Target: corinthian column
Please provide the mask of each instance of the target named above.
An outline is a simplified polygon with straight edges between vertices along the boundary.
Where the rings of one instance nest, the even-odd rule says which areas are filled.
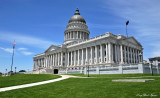
[[[124,55],[125,61],[124,61],[126,64],[126,46],[124,46]]]
[[[128,65],[130,63],[129,52],[129,47],[127,47],[128,59]]]
[[[112,45],[110,42],[108,45],[109,53],[108,51],[109,57],[109,63],[112,63],[113,58],[112,60],[113,56]]]
[[[133,55],[132,51],[133,53],[132,48],[130,48],[131,60],[130,61],[132,65],[133,61],[133,57],[132,59]]]
[[[97,63],[97,46],[95,46],[95,63]]]
[[[78,64],[77,64],[79,67],[79,58],[80,60],[79,55],[79,48],[78,50]]]
[[[72,57],[73,59],[72,54],[72,50],[71,53],[71,67],[73,65],[72,60],[73,60]]]
[[[69,50],[68,53],[68,67],[70,65],[69,62]]]
[[[115,43],[115,61],[116,63],[118,58],[117,55],[117,47]]]
[[[86,62],[88,62],[88,51],[86,47]]]
[[[100,56],[101,60],[100,63],[104,62],[103,61],[103,51],[102,47],[103,48],[101,43],[100,48]]]
[[[76,66],[76,49],[74,52],[74,66]]]
[[[81,65],[83,65],[83,47],[82,50],[82,58]]]
[[[92,45],[90,48],[90,52],[91,58],[90,56],[91,62],[92,65],[92,58],[93,60],[92,53]]]
[[[120,46],[121,58],[121,64],[124,64],[123,57],[123,48],[121,44]]]
[[[55,66],[55,55],[53,53],[53,66]]]
[[[106,44],[106,63],[108,63],[108,44]]]

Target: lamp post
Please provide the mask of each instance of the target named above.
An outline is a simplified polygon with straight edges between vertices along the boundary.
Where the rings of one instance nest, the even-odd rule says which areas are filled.
[[[152,75],[153,77],[153,73],[152,62],[151,64],[151,69]]]
[[[6,71],[6,75],[4,76],[7,76],[7,68]]]
[[[16,66],[15,68],[15,75],[16,73]]]

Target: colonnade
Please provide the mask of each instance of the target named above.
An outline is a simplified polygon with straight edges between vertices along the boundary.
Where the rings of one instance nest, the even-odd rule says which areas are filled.
[[[82,40],[87,39],[89,38],[89,34],[85,32],[79,31],[72,31],[65,33],[65,40],[76,39],[84,39]]]
[[[39,67],[44,68],[52,68],[54,66],[64,66],[65,62],[64,64],[65,60],[65,53],[63,52],[58,52],[60,53],[56,53],[45,56],[43,59],[40,59],[34,60],[34,65],[35,67],[33,68],[38,69]]]
[[[87,64],[93,65],[105,63],[109,63],[126,64],[135,64],[141,62],[142,62],[142,57],[139,56],[141,50],[135,49],[137,48],[133,48],[126,46],[122,45],[118,45],[110,43],[106,43],[108,44],[102,44],[94,46],[84,48],[76,50],[71,51],[67,53],[68,57],[67,66],[82,66]]]
[[[60,52],[48,55],[43,58],[38,59],[34,60],[34,68],[36,69],[40,67],[49,68],[51,68],[55,66],[60,66],[58,67],[64,66],[68,67],[79,66],[90,65],[103,64],[107,63],[124,64],[136,64],[140,62],[142,62],[143,59],[142,56],[138,55],[141,53],[141,50],[127,46],[123,45],[119,45],[111,43],[107,43],[105,44],[101,44],[84,48],[81,48],[77,50],[71,50],[67,52]]]

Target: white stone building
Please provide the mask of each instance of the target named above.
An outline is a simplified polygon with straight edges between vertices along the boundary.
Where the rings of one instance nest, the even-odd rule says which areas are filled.
[[[153,58],[149,58],[150,63],[157,66],[160,66],[160,57],[151,57]]]
[[[143,60],[143,49],[141,44],[133,37],[126,37],[122,35],[115,35],[109,32],[106,33],[102,35],[97,36],[93,38],[89,38],[90,31],[89,33],[88,27],[85,20],[80,14],[78,8],[75,13],[70,19],[68,23],[67,27],[64,33],[65,35],[65,39],[63,44],[57,46],[53,45],[52,45],[43,53],[34,56],[33,72],[46,73],[86,73],[88,70],[88,65],[90,73],[95,74],[99,73],[103,74],[112,73],[118,73],[125,72],[125,66],[130,66],[132,70],[133,71],[128,70],[127,71],[126,73],[138,73],[139,71],[138,72],[134,71],[137,68],[139,68],[138,63],[142,62]],[[119,71],[115,71],[117,70],[117,67]]]

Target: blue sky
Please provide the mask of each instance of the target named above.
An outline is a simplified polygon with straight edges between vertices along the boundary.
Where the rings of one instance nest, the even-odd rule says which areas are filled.
[[[149,57],[160,56],[160,12],[159,14],[160,8],[160,0],[0,0],[0,72],[4,72],[6,68],[10,70],[11,61],[12,55],[12,46],[15,39],[16,43],[14,59],[14,63],[13,70],[16,66],[18,71],[22,69],[29,70],[31,71],[33,66],[33,56],[37,54],[42,53],[52,44],[57,45],[63,43],[64,39],[64,33],[67,24],[70,18],[74,13],[77,7],[79,9],[81,14],[85,19],[87,23],[90,33],[90,37],[99,36],[97,35],[103,34],[107,32],[111,32],[114,34],[121,34],[125,35],[125,23],[127,20],[131,20],[128,26],[128,30],[129,36],[133,36],[143,45],[144,51],[144,59],[148,60]]]

